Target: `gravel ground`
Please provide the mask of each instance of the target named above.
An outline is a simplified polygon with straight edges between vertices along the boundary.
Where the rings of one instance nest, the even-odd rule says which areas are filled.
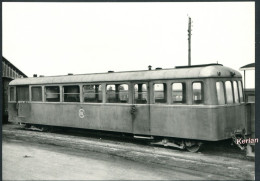
[[[3,142],[3,179],[6,180],[185,180],[205,180],[209,179],[230,180],[233,178],[223,176],[174,167],[167,168],[157,164],[148,164],[130,160],[120,157],[112,155],[80,150],[76,150],[71,148],[42,144],[32,143],[24,141],[8,140]]]
[[[212,179],[221,179],[220,177],[242,180],[250,180],[254,179],[254,161],[246,158],[244,153],[234,146],[231,146],[229,141],[222,142],[208,143],[200,153],[192,153],[176,149],[152,146],[148,145],[147,142],[139,141],[134,141],[128,137],[123,139],[117,135],[113,137],[105,135],[98,136],[94,133],[89,133],[87,134],[77,130],[50,133],[44,132],[26,130],[17,125],[11,124],[3,125],[3,140],[20,140],[40,144],[51,145],[74,149],[75,150],[88,151],[116,156],[118,156],[125,159],[148,164],[157,164],[167,168],[176,168],[189,170],[206,173],[213,176]],[[220,176],[215,178],[216,175]]]

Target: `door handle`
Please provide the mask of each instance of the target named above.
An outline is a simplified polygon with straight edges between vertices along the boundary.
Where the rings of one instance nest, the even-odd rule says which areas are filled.
[[[134,115],[135,115],[135,114],[137,111],[137,109],[135,105],[132,105],[131,110],[131,114]]]

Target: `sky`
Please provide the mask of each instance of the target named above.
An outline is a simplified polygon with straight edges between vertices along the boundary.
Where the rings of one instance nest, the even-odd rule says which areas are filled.
[[[35,74],[48,76],[53,75],[58,75],[106,72],[110,70],[117,71],[146,70],[150,64],[153,69],[157,67],[170,68],[188,64],[188,17],[192,18],[191,59],[191,65],[214,63],[219,63],[237,70],[244,65],[255,62],[255,2],[160,2],[128,3],[122,2],[76,3],[2,2],[3,56],[28,76],[31,77]]]

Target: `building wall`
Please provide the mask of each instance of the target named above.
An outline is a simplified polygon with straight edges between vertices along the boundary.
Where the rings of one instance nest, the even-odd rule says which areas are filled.
[[[243,76],[242,80],[243,80],[244,89],[245,95],[245,101],[247,102],[254,103],[255,101],[255,70],[245,70],[245,74],[244,75],[244,71],[241,71],[241,73]],[[244,78],[245,75],[245,79]]]
[[[10,82],[13,79],[4,77],[3,79],[2,77],[2,81],[3,87],[2,85],[3,91],[3,99],[2,97],[3,103],[3,121],[4,123],[7,122],[8,118],[8,86]]]
[[[246,70],[245,73],[245,79],[246,77],[245,81],[245,85],[244,83],[245,89],[255,89],[255,70]],[[244,76],[244,73],[240,73],[243,75]],[[243,76],[243,81],[244,79],[244,78]]]
[[[2,58],[2,89],[3,87],[2,96],[3,106],[2,113],[2,117],[3,123],[7,123],[8,119],[8,86],[11,80],[18,78],[28,77],[26,75],[13,65],[13,64],[3,57]]]

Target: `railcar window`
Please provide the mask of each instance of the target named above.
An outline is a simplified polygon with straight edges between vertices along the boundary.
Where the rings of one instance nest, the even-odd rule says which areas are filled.
[[[172,86],[172,97],[173,103],[185,103],[186,99],[185,101],[185,84],[183,83],[173,83]]]
[[[235,103],[239,103],[239,99],[238,86],[236,81],[233,81],[234,95],[234,97]]]
[[[192,84],[193,94],[193,103],[195,104],[199,104],[203,103],[203,87],[202,82],[196,82]]]
[[[100,85],[84,85],[83,88],[83,92],[84,102],[88,102],[101,103],[102,101],[102,86]]]
[[[10,101],[15,101],[15,96],[14,87],[10,87]]]
[[[109,103],[128,103],[129,97],[128,89],[128,85],[126,84],[115,84],[113,85],[107,85],[106,90],[106,95],[108,104]]]
[[[224,88],[223,82],[216,82],[216,86],[217,94],[218,104],[221,105],[225,104]]]
[[[155,103],[167,103],[167,87],[166,83],[161,83],[163,84],[154,84],[154,99]]]
[[[80,102],[80,93],[79,86],[63,86],[64,90],[64,102]]]
[[[59,86],[47,86],[46,89],[46,102],[60,102],[60,91]]]
[[[225,82],[226,94],[227,104],[233,104],[233,99],[232,86],[231,81],[227,81]]]
[[[17,90],[16,88],[17,92],[17,100],[20,101],[29,101],[29,86],[17,86]]]
[[[42,101],[42,88],[40,87],[31,87],[31,91],[32,97],[31,96],[32,101]]]
[[[240,80],[238,83],[239,92],[240,102],[244,102],[243,92],[242,83]]]
[[[147,104],[148,100],[147,102],[147,85],[145,84],[135,84],[134,87],[134,104]]]

